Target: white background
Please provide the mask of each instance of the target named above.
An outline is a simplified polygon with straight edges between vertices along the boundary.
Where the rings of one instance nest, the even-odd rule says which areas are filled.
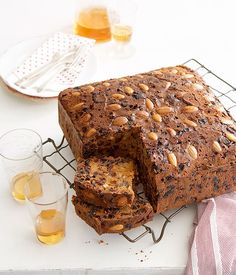
[[[0,269],[3,273],[8,270],[45,270],[62,269],[67,273],[72,269],[83,269],[85,273],[72,271],[71,274],[111,274],[110,268],[115,269],[140,268],[137,274],[182,274],[187,261],[188,241],[191,232],[194,210],[190,208],[180,215],[167,233],[167,238],[156,246],[152,246],[150,238],[146,238],[137,244],[130,244],[119,236],[111,236],[99,237],[94,232],[75,216],[70,204],[69,208],[67,237],[61,244],[51,247],[42,246],[35,241],[32,231],[31,223],[24,206],[19,206],[11,200],[4,176],[4,171],[1,171],[0,178]],[[121,61],[108,59],[105,54],[105,46],[100,45],[94,49],[98,59],[98,69],[96,75],[92,77],[91,81],[150,70],[163,66],[180,64],[191,58],[197,59],[236,87],[235,71],[236,43],[235,31],[236,27],[235,0],[182,0],[176,1],[140,0],[135,33],[133,41],[137,51],[133,58]],[[16,43],[31,37],[51,33],[72,25],[75,8],[75,2],[71,0],[0,0],[0,54]],[[31,128],[39,132],[45,140],[49,136],[57,141],[61,139],[62,133],[57,122],[57,101],[37,102],[17,97],[0,87],[0,134],[17,127]],[[141,262],[140,252],[142,248],[146,254],[152,252],[148,260]],[[102,246],[97,243],[101,238],[110,244]],[[120,274],[131,274],[135,271],[129,271]],[[60,274],[59,270],[49,274]],[[98,271],[105,268],[109,271]],[[90,240],[90,244],[84,243]]]

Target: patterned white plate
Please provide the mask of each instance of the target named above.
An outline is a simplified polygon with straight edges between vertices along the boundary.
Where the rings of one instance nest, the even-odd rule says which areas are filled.
[[[15,83],[14,84],[15,80],[12,76],[12,72],[30,55],[49,37],[42,36],[40,37],[35,37],[21,42],[12,47],[5,52],[0,58],[0,76],[2,80],[12,91],[28,96],[35,98],[53,98],[57,97],[60,91],[66,88],[65,86],[51,83],[50,90],[44,90],[38,94],[35,89],[27,88],[28,89],[18,87]],[[88,83],[97,70],[97,61],[95,55],[92,53],[90,53],[87,58],[86,62],[78,80],[73,86],[77,86]]]

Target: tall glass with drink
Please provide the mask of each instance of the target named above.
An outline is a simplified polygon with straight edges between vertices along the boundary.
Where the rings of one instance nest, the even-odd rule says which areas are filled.
[[[66,219],[66,215],[68,199],[68,185],[65,179],[60,175],[56,173],[52,172],[43,172],[38,175],[41,186],[42,192],[41,196],[33,197],[32,199],[31,192],[31,187],[29,181],[25,186],[24,192],[29,210],[34,224],[36,236],[39,241],[45,244],[55,244],[61,241],[65,236]]]

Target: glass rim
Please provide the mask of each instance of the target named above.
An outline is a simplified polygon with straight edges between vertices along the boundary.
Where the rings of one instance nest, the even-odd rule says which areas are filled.
[[[17,129],[13,129],[5,133],[0,136],[0,143],[2,139],[7,135],[13,132],[18,131],[27,131],[31,132],[35,134],[39,137],[40,143],[40,144],[39,148],[34,152],[37,153],[42,149],[43,143],[42,138],[39,133],[31,129],[27,128],[15,128]],[[1,156],[6,159],[8,160],[15,161],[20,161],[29,159],[34,156],[33,154],[25,158],[10,158],[4,155],[0,152],[0,156]]]
[[[59,176],[62,180],[64,184],[65,182],[65,189],[63,193],[59,198],[54,201],[47,203],[39,203],[34,201],[34,198],[28,198],[25,194],[25,199],[29,202],[35,205],[42,206],[46,206],[54,204],[63,199],[68,193],[69,188],[68,184],[66,180],[63,176],[58,173],[54,172],[47,171],[43,172],[39,172],[38,174],[39,176],[43,174],[49,174]]]

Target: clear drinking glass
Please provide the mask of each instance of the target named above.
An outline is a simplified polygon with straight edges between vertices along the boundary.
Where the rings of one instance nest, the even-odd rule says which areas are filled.
[[[0,156],[8,178],[10,184],[10,188],[13,198],[18,201],[25,201],[24,190],[24,186],[26,182],[30,182],[30,192],[29,196],[34,197],[38,197],[41,193],[41,186],[39,181],[37,175],[41,170],[43,165],[42,150],[42,140],[39,134],[32,130],[28,129],[16,129],[6,133],[0,137]]]
[[[107,0],[77,0],[77,7],[74,25],[73,30],[74,34],[94,39],[98,42],[105,42],[111,40],[111,36],[110,25],[107,6]]]
[[[111,31],[112,37],[113,42],[110,48],[110,56],[118,58],[128,58],[134,53],[135,49],[131,42],[132,36],[133,34],[137,11],[137,5],[135,1],[129,0],[116,0],[118,1],[113,1],[109,8],[109,15],[111,27]]]
[[[28,208],[34,223],[36,235],[39,241],[45,244],[55,244],[59,242],[64,238],[65,234],[66,214],[68,199],[68,185],[65,179],[60,175],[56,173],[50,172],[43,172],[38,175],[41,184],[42,192],[40,196],[32,198],[30,195],[31,193],[31,188],[29,183],[26,183],[25,188],[25,195],[27,203]]]

